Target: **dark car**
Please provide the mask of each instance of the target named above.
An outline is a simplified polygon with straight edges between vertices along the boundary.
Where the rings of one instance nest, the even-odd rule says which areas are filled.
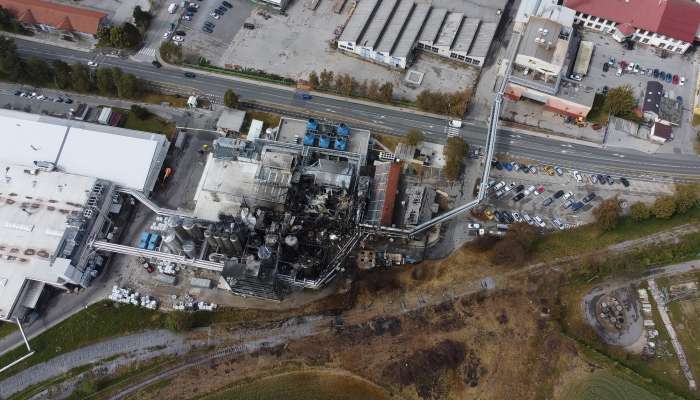
[[[507,223],[511,224],[515,222],[515,220],[512,215],[512,214],[504,210],[503,215],[507,221]]]
[[[553,197],[556,199],[558,199],[563,196],[565,192],[562,190],[560,190],[556,192]]]
[[[525,186],[521,184],[522,185],[519,185],[514,189],[516,193],[518,193],[524,190]]]
[[[66,98],[65,101],[66,104],[72,104],[73,102],[73,100],[69,98]]]
[[[608,72],[610,66],[607,62],[605,63],[604,63],[602,68],[603,70],[603,72]]]
[[[228,11],[228,9],[227,8],[223,6],[218,6],[220,7],[217,7],[215,11],[218,11],[223,14],[224,13]]]
[[[589,194],[581,200],[585,203],[587,203],[591,201],[596,197],[595,193],[589,193]]]
[[[304,100],[308,100],[312,99],[312,96],[306,93],[302,95],[302,99]]]
[[[185,77],[190,78],[194,78],[197,76],[194,73],[190,72],[185,72],[184,75]]]
[[[625,177],[621,177],[620,180],[620,181],[623,185],[625,187],[629,187],[630,183],[629,182]]]
[[[585,204],[582,202],[577,202],[573,204],[572,209],[575,212],[579,210],[584,207]]]
[[[551,205],[551,204],[553,201],[554,200],[550,197],[548,198],[543,202],[543,206],[547,207],[547,206]]]
[[[520,201],[521,199],[525,197],[524,193],[520,193],[515,196],[514,196],[512,200],[516,202]]]
[[[666,77],[666,73],[664,71],[660,71],[659,74],[658,78],[663,81],[664,81]]]
[[[188,12],[195,13],[199,10],[198,9],[193,7],[189,7],[186,9]]]
[[[215,26],[215,24],[209,21],[206,21],[204,24],[204,26],[207,26],[213,29]]]
[[[609,87],[608,86],[604,86],[602,90],[602,94],[605,95],[607,95],[609,90]]]
[[[503,170],[503,166],[500,162],[496,162],[495,167],[498,170]]]
[[[231,8],[233,7],[233,5],[227,1],[223,1],[222,4],[223,5],[226,7]]]
[[[246,29],[251,29],[249,30],[255,29],[255,25],[251,23],[244,23],[243,26]]]
[[[162,66],[162,64],[157,60],[153,60],[151,64],[157,68],[161,68]]]
[[[671,83],[672,81],[672,75],[671,73],[667,73],[666,76],[665,82],[667,83]]]
[[[22,92],[18,90],[14,92],[15,97],[16,96],[20,96],[20,95]]]
[[[609,175],[605,177],[606,182],[610,185],[613,185],[614,183],[614,179]]]
[[[683,97],[681,96],[677,96],[676,99],[677,103],[681,105],[683,104]]]
[[[202,31],[209,33],[213,33],[212,27],[211,29],[209,26],[203,26],[202,29]]]
[[[186,32],[181,30],[177,30],[179,31],[174,32],[175,35],[182,36],[186,36]]]
[[[653,71],[653,76],[654,78],[658,78],[659,76],[659,69],[657,68],[656,67]]]
[[[598,174],[597,176],[598,180],[598,183],[603,184],[605,184],[606,183],[605,178],[602,174]]]
[[[190,17],[191,17],[195,14],[193,12],[188,10],[185,14],[185,16]]]

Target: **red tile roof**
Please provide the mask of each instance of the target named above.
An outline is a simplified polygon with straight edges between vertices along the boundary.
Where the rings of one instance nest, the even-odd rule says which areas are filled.
[[[22,22],[27,23],[48,25],[61,30],[72,31],[93,34],[97,33],[101,20],[108,15],[98,11],[53,3],[41,0],[0,0],[0,6],[8,10]]]
[[[380,224],[383,226],[390,226],[392,223],[395,204],[398,188],[401,168],[400,163],[393,162],[390,167],[387,178],[383,204],[380,219]]]
[[[628,23],[635,27],[667,36],[675,39],[679,39],[688,42],[693,42],[700,23],[700,5],[691,0],[565,0],[565,6],[585,14],[604,18],[621,24]]]

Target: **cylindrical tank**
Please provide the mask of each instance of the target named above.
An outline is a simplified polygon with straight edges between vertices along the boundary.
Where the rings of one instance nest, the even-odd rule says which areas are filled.
[[[209,261],[214,262],[223,262],[227,260],[228,258],[225,254],[217,253],[211,253],[208,257]]]
[[[182,249],[185,254],[190,258],[195,259],[196,257],[196,248],[194,242],[190,241],[184,241],[182,245]]]
[[[215,249],[217,248],[217,244],[213,237],[213,235],[211,231],[207,229],[203,233],[204,238],[208,243],[208,244],[211,249]]]
[[[202,239],[202,234],[199,228],[192,219],[188,219],[184,221],[183,222],[182,226],[184,230],[184,231],[188,233],[195,241],[201,241]]]
[[[171,216],[168,221],[168,229],[175,233],[179,240],[183,242],[192,239],[190,234],[184,229],[180,223],[180,219],[177,217]]]
[[[223,252],[228,255],[230,256],[232,254],[233,250],[229,237],[229,235],[225,232],[224,231],[221,235],[221,240],[223,248]]]
[[[213,238],[216,243],[216,247],[214,247],[219,249],[219,251],[223,251],[224,249],[223,241],[222,240],[221,234],[220,232],[216,232],[213,234]]]
[[[169,249],[171,253],[175,254],[179,254],[182,250],[181,245],[179,240],[176,236],[174,232],[171,232],[164,237],[162,241],[163,245]]]
[[[238,235],[234,233],[230,235],[229,240],[233,249],[233,251],[236,255],[240,255],[242,251],[242,245]]]

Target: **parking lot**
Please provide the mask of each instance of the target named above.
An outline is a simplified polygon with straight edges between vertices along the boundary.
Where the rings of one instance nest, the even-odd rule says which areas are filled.
[[[215,9],[222,7],[222,2],[217,0],[205,0],[194,3],[199,5],[198,11],[194,12],[190,21],[182,18],[177,29],[186,32],[185,40],[183,44],[183,50],[192,52],[200,55],[215,63],[219,60],[223,51],[229,44],[251,14],[255,6],[252,2],[243,0],[227,0],[233,7],[224,7],[225,11],[216,19],[211,15]],[[203,32],[203,26],[208,22],[212,32]]]
[[[524,220],[540,217],[544,224],[543,229],[550,230],[564,229],[595,222],[591,211],[603,200],[617,196],[622,202],[624,212],[631,203],[640,201],[651,204],[657,196],[672,194],[673,188],[671,184],[640,181],[628,179],[628,188],[622,184],[619,176],[610,176],[615,183],[592,183],[591,174],[579,173],[580,181],[575,176],[573,171],[561,168],[561,175],[556,173],[552,176],[544,171],[544,166],[540,164],[532,165],[538,173],[524,173],[521,168],[516,171],[512,164],[503,162],[500,169],[492,168],[491,180],[493,187],[489,191],[488,199],[489,209],[493,211],[499,211],[494,218],[481,227],[494,232],[496,223],[512,223],[506,219],[499,217],[500,212],[507,211],[512,217],[514,212]],[[507,187],[511,188],[498,198],[497,193]],[[581,208],[574,212],[575,204],[581,202]],[[513,199],[521,193],[524,194],[518,202]],[[556,218],[563,226],[553,223]],[[560,198],[555,196],[560,191]],[[590,201],[583,201],[588,196]],[[599,173],[605,178],[607,174]],[[543,191],[538,194],[538,189]],[[475,229],[471,234],[476,234]]]

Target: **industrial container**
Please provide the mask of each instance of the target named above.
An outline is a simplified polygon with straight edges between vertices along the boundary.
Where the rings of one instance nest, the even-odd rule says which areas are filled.
[[[148,242],[148,246],[147,249],[150,250],[155,250],[160,243],[161,237],[159,234],[154,233],[150,235],[150,238]]]
[[[342,123],[341,123],[337,126],[336,131],[337,135],[341,137],[348,137],[350,136],[350,132],[349,128],[346,124]]]
[[[172,275],[168,275],[160,273],[155,276],[157,280],[173,286],[176,285],[177,280],[176,276]]]
[[[143,232],[140,238],[139,245],[138,243],[138,248],[142,249],[146,249],[148,247],[150,239],[151,234],[147,232]]]
[[[212,281],[209,279],[192,277],[191,276],[190,281],[191,286],[195,287],[206,288],[208,289],[211,288]]]
[[[325,136],[321,136],[319,140],[319,147],[328,149],[330,146],[331,142],[329,137],[324,135]]]
[[[341,138],[337,138],[334,145],[335,150],[344,151],[346,150],[347,146],[347,142],[345,139]]]
[[[315,144],[315,139],[316,139],[315,135],[308,133],[304,135],[303,144],[305,146],[314,146]]]

